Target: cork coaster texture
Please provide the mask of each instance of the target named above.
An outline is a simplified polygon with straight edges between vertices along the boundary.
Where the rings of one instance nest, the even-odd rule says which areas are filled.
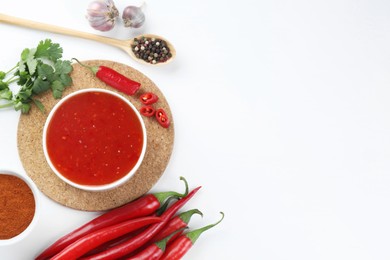
[[[44,104],[46,111],[42,112],[34,105],[28,114],[20,116],[17,139],[19,156],[25,171],[43,193],[53,200],[65,206],[76,209],[90,211],[108,210],[125,204],[147,193],[163,174],[168,164],[173,149],[174,137],[174,128],[171,111],[163,94],[151,80],[137,70],[126,65],[115,62],[103,60],[83,61],[86,65],[93,66],[103,65],[109,67],[130,78],[141,83],[141,89],[132,97],[115,90],[96,78],[90,70],[77,64],[73,64],[73,70],[71,74],[73,84],[64,91],[63,96],[80,89],[89,88],[99,88],[112,90],[129,99],[138,110],[141,106],[139,96],[145,92],[153,92],[159,96],[159,101],[153,105],[157,108],[164,108],[171,120],[171,125],[167,129],[160,126],[154,118],[143,117],[147,133],[147,146],[145,156],[141,165],[131,179],[124,184],[111,190],[96,192],[80,190],[69,185],[58,178],[48,165],[44,156],[42,144],[42,137],[43,129],[47,116],[52,108],[59,100],[53,98],[50,91],[39,96],[39,100]]]

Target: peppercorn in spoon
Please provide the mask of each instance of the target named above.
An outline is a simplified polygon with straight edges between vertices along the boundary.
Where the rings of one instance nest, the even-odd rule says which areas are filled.
[[[36,29],[59,34],[77,37],[95,41],[117,47],[123,50],[135,60],[141,63],[155,65],[159,65],[166,64],[172,61],[176,55],[176,52],[172,44],[161,36],[150,34],[141,35],[133,39],[123,40],[111,38],[75,30],[53,25],[33,21],[10,16],[4,14],[0,14],[0,22],[28,28]]]

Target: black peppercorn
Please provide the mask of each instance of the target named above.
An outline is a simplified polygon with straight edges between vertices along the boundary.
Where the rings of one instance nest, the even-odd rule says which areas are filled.
[[[165,41],[160,39],[144,37],[134,39],[133,43],[131,46],[133,52],[135,53],[136,57],[141,59],[149,63],[155,64],[166,61],[173,56],[172,55]]]

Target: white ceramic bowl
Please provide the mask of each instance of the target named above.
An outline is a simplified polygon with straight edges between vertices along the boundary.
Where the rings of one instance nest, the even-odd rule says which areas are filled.
[[[9,239],[0,239],[0,246],[5,246],[13,244],[18,242],[22,240],[28,236],[34,228],[35,227],[39,217],[40,211],[40,203],[39,192],[35,184],[28,176],[20,174],[15,171],[5,170],[0,169],[0,175],[10,175],[15,176],[19,178],[25,182],[29,187],[31,190],[34,197],[35,203],[35,209],[34,216],[32,220],[26,229],[21,233],[16,236]]]
[[[62,180],[72,186],[83,190],[92,191],[102,191],[112,189],[119,186],[123,184],[131,178],[138,169],[141,164],[145,154],[146,150],[147,137],[146,130],[143,119],[138,111],[131,102],[119,94],[115,92],[109,90],[93,88],[88,88],[86,89],[78,90],[62,98],[53,108],[50,112],[45,123],[43,131],[43,148],[45,157],[48,164],[55,174]],[[46,145],[48,127],[53,116],[61,105],[66,101],[75,96],[87,92],[97,92],[106,93],[114,96],[119,98],[123,101],[135,112],[136,116],[140,123],[142,129],[143,143],[141,153],[136,163],[132,169],[125,175],[121,178],[115,181],[109,183],[96,185],[92,185],[80,184],[68,179],[55,167],[50,158],[48,151],[47,144]]]

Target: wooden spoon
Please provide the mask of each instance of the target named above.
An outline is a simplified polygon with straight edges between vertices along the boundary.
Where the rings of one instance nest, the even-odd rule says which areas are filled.
[[[144,37],[160,39],[165,41],[173,57],[164,62],[156,63],[155,64],[149,63],[139,58],[137,58],[131,48],[134,41],[134,39],[125,40],[121,40],[107,37],[84,32],[70,29],[48,24],[37,22],[15,17],[9,16],[4,14],[0,14],[0,22],[19,26],[28,28],[37,29],[54,33],[66,35],[73,36],[86,39],[91,40],[110,45],[117,47],[123,50],[128,54],[135,60],[141,63],[152,65],[159,65],[166,64],[172,61],[175,56],[176,56],[176,52],[172,44],[161,36],[150,34],[145,34],[135,37],[137,38]]]

